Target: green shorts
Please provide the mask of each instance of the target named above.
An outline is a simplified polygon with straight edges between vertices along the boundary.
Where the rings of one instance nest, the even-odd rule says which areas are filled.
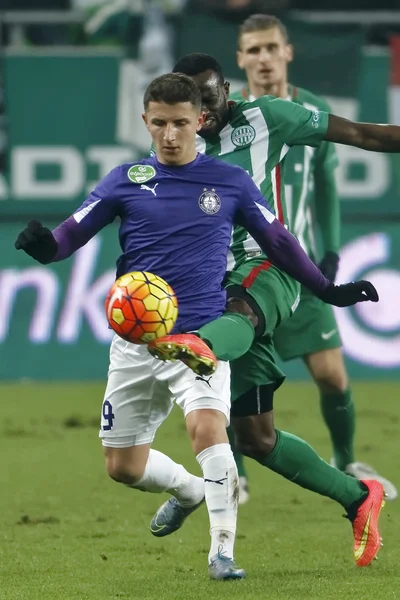
[[[239,285],[245,289],[245,294],[249,294],[256,303],[264,318],[265,322],[260,338],[256,339],[248,352],[237,360],[231,362],[231,380],[232,402],[254,386],[274,384],[276,389],[281,385],[285,377],[283,373],[276,363],[276,358],[272,337],[275,330],[280,324],[291,316],[299,301],[300,285],[288,275],[271,265],[264,255],[249,259],[232,271],[228,273],[225,282],[226,289],[233,285]]]
[[[273,338],[276,351],[280,358],[285,361],[326,350],[338,348],[342,345],[332,306],[325,303],[306,289],[302,287],[300,303],[293,316],[280,325],[275,332]]]
[[[262,334],[271,336],[281,322],[289,318],[293,313],[299,301],[300,287],[299,283],[270,263],[263,254],[255,258],[248,259],[238,267],[228,273],[225,280],[225,289],[233,285],[238,285],[245,289],[245,293],[250,295],[257,304],[265,320],[265,325]]]
[[[256,340],[246,354],[235,360],[230,363],[231,369],[231,401],[233,402],[239,398],[254,387],[272,384],[276,391],[285,380],[285,375],[276,363],[276,356],[273,342],[271,336],[265,336]]]

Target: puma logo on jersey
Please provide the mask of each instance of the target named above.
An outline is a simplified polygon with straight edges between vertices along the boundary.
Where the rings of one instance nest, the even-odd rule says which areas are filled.
[[[156,197],[156,192],[155,190],[158,185],[158,183],[156,183],[153,188],[144,184],[143,183],[140,187],[141,190],[146,190],[152,192]]]

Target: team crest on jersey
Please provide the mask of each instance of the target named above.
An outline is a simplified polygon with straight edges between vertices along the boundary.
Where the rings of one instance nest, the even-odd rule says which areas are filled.
[[[256,132],[254,128],[250,125],[244,125],[235,128],[232,132],[231,136],[231,140],[233,144],[237,147],[245,147],[251,144],[254,140],[256,136]]]
[[[149,165],[134,165],[129,168],[127,174],[129,179],[134,183],[141,184],[150,180],[156,175],[156,171],[153,166]]]
[[[219,197],[215,192],[215,189],[208,190],[205,188],[199,199],[198,203],[201,210],[207,214],[216,214],[220,209],[221,205],[221,201]]]

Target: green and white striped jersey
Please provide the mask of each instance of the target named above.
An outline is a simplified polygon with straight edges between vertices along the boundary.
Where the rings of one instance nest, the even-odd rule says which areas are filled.
[[[334,143],[323,140],[316,149],[313,145],[293,145],[285,158],[283,178],[285,195],[286,223],[299,241],[303,248],[312,259],[316,260],[318,256],[316,235],[321,225],[316,222],[315,185],[320,180],[323,187],[323,198],[319,198],[320,203],[325,202],[328,196],[332,199],[333,204],[339,202],[336,193],[333,172],[338,163]],[[324,100],[304,89],[289,85],[289,97],[285,101],[289,106],[291,101],[314,113],[320,111],[330,113],[330,107]],[[241,101],[249,95],[245,89],[232,95],[232,98]],[[338,251],[339,241],[329,244],[324,250]],[[338,228],[339,224],[333,217],[329,223],[327,218],[327,227]],[[327,232],[327,238],[333,237],[338,240],[340,232]]]
[[[247,171],[275,212],[276,217],[285,225],[289,227],[281,170],[283,160],[292,145],[301,145],[316,146],[322,142],[328,126],[328,113],[308,109],[298,104],[269,96],[264,96],[250,102],[244,101],[230,103],[230,119],[226,126],[212,139],[206,141],[198,135],[197,142],[197,151],[220,158],[226,162],[240,166]],[[236,227],[233,233],[231,249],[232,256],[227,260],[229,269],[245,260],[249,252],[259,251],[259,246],[243,228]]]
[[[291,229],[298,239],[303,248],[313,260],[318,260],[321,254],[318,250],[317,234],[326,233],[321,231],[321,227],[324,227],[323,219],[318,219],[319,213],[330,210],[334,213],[334,206],[330,204],[337,204],[337,221],[332,217],[326,226],[338,230],[340,226],[339,204],[333,172],[339,164],[333,142],[323,141],[317,149],[308,146],[300,147],[295,147],[289,152],[285,163],[284,180],[288,217]],[[308,91],[301,88],[292,88],[292,101],[297,103],[311,110],[322,110],[330,113],[330,106],[322,99]],[[329,237],[337,238],[337,242],[322,250],[339,251],[339,231],[334,231]]]

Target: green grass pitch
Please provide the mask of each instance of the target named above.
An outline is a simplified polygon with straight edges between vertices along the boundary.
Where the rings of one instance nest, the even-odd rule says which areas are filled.
[[[2,464],[0,474],[0,600],[199,600],[205,598],[235,600],[381,600],[400,599],[400,500],[386,504],[380,522],[385,546],[371,568],[357,569],[353,564],[351,526],[342,516],[343,510],[333,502],[301,489],[252,462],[247,462],[250,474],[251,501],[239,509],[236,561],[247,570],[247,580],[230,582],[210,582],[207,575],[208,525],[205,507],[195,513],[180,531],[162,541],[152,537],[148,527],[151,516],[167,495],[151,495],[128,489],[109,480],[104,471],[101,447],[98,437],[98,417],[104,384],[25,384],[0,385],[1,408],[0,441]],[[354,384],[358,418],[357,447],[358,459],[370,462],[400,486],[399,422],[400,417],[399,384]],[[275,410],[277,427],[296,433],[312,443],[325,459],[330,458],[330,444],[319,414],[317,393],[311,384],[286,383],[276,397]],[[160,430],[154,446],[198,473],[199,469],[191,453],[181,413],[176,409]]]

